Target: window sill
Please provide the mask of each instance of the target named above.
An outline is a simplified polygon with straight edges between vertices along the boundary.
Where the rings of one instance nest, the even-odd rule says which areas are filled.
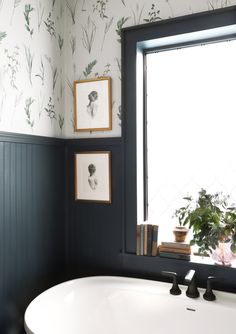
[[[214,260],[210,257],[206,257],[194,255],[191,255],[191,260],[189,261],[178,259],[165,258],[157,256],[156,257],[148,256],[139,256],[135,254],[127,253],[122,253],[123,254],[121,256],[125,259],[132,259],[136,261],[143,261],[150,262],[155,263],[153,262],[160,263],[165,263],[167,262],[172,263],[170,262],[179,263],[190,264],[190,265],[194,264],[201,265],[213,266],[223,268],[232,268],[232,269],[236,268],[236,259],[233,261],[231,266],[227,266],[219,265],[215,264]]]
[[[236,292],[236,266],[232,267],[228,267],[214,264],[209,262],[209,258],[203,260],[198,256],[194,256],[194,260],[188,261],[158,257],[138,256],[135,254],[125,253],[121,253],[120,258],[124,275],[146,279],[151,279],[163,281],[165,280],[161,274],[163,270],[176,272],[180,283],[184,283],[184,278],[186,274],[190,269],[194,269],[196,272],[197,283],[199,287],[206,287],[206,281],[208,276],[214,276],[218,279],[214,284],[215,289],[223,291]]]

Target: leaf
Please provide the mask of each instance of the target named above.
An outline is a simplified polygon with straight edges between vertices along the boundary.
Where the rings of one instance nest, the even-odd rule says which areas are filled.
[[[18,7],[21,1],[22,0],[15,0],[14,3],[14,8]]]
[[[235,253],[236,253],[236,244],[231,244],[231,246],[230,247],[232,252]]]
[[[3,39],[4,38],[7,36],[6,32],[0,32],[0,43]]]
[[[90,74],[91,74],[93,67],[96,65],[97,61],[98,60],[95,60],[93,61],[87,65],[87,68],[86,66],[85,71],[83,71],[84,76],[86,77]]]

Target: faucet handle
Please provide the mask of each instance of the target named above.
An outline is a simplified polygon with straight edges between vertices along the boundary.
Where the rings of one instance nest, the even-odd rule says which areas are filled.
[[[214,276],[209,276],[207,279],[207,287],[205,293],[203,294],[203,298],[208,301],[213,301],[217,298],[216,297],[212,290],[211,283],[211,282],[215,280],[217,278]]]
[[[177,274],[175,272],[165,271],[161,271],[161,275],[168,277],[171,277],[173,280],[173,284],[171,289],[170,290],[170,294],[175,295],[180,295],[181,293],[181,291],[178,285],[177,280]]]
[[[199,292],[196,285],[195,278],[195,270],[189,270],[185,277],[185,282],[188,283],[188,287],[186,291],[186,295],[191,298],[198,298],[199,296]]]

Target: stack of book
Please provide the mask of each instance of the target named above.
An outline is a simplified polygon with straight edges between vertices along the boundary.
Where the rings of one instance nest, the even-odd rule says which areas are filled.
[[[181,259],[183,260],[190,261],[191,250],[191,246],[187,243],[179,242],[162,242],[160,246],[159,247],[159,256],[162,257],[177,259]]]
[[[141,224],[136,226],[136,255],[153,256],[157,256],[158,248],[157,249],[158,243],[158,227],[157,225],[145,224]]]

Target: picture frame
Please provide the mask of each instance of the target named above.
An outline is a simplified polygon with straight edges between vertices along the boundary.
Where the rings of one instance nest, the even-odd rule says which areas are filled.
[[[111,151],[87,151],[83,152],[75,153],[75,200],[84,201],[89,201],[107,203],[111,203]]]
[[[76,132],[85,131],[107,131],[112,130],[112,109],[111,86],[111,77],[100,77],[95,79],[84,80],[74,81],[74,128]]]

